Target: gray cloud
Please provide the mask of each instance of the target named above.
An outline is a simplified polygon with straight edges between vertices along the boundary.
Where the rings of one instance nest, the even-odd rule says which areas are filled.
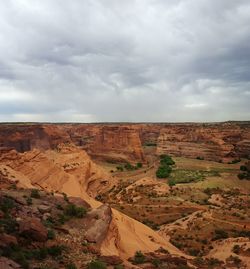
[[[0,121],[159,121],[203,121],[250,120],[249,102],[250,98],[250,27],[250,3],[246,0],[197,1],[193,0],[130,0],[126,1],[108,0],[82,1],[78,0],[70,1],[49,0],[39,1],[17,0],[9,1],[0,1]]]

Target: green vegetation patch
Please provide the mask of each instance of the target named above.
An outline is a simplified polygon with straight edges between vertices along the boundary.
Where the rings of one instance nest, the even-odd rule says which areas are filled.
[[[179,169],[177,169],[172,171],[170,178],[173,181],[177,184],[180,183],[186,183],[203,181],[206,177],[219,177],[220,175],[221,174],[217,171],[211,170],[212,171],[193,170]]]
[[[172,165],[176,164],[175,163],[171,157],[167,155],[163,154],[164,155],[160,155],[160,165],[157,170],[156,173],[157,178],[165,178],[169,177],[172,171]]]

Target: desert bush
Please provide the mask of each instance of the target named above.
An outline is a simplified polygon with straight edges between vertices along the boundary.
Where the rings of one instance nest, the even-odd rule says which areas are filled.
[[[238,245],[234,245],[232,249],[232,250],[235,254],[239,254],[240,250],[240,246]]]
[[[0,227],[4,229],[3,230],[7,233],[12,233],[16,232],[18,228],[18,224],[15,219],[8,215],[7,214],[4,218],[0,219]]]
[[[162,261],[158,259],[154,259],[153,258],[152,263],[156,268],[159,268],[162,262],[160,262]]]
[[[69,200],[67,196],[67,195],[68,194],[62,193],[65,201],[68,202],[69,202]]]
[[[224,239],[228,238],[228,233],[224,230],[220,229],[216,229],[215,232],[215,237],[212,239],[216,240],[220,239]]]
[[[241,165],[240,168],[241,171],[247,171],[247,167],[245,165]]]
[[[156,176],[159,178],[167,178],[170,174],[172,170],[172,168],[170,166],[166,165],[163,165],[159,166],[159,167],[156,172]]]
[[[168,178],[168,185],[171,187],[176,185],[176,181],[174,179],[170,178],[169,180]]]
[[[197,249],[191,248],[193,249],[189,249],[189,251],[188,251],[191,256],[198,256],[199,252],[199,250]]]
[[[48,254],[54,257],[60,256],[62,253],[62,252],[66,250],[66,247],[63,245],[56,245],[52,246],[48,248],[47,249]]]
[[[39,199],[40,197],[39,191],[36,189],[32,189],[31,192],[30,197],[33,198]]]
[[[160,155],[160,163],[164,165],[164,164],[167,165],[174,165],[175,163],[171,157],[167,155],[163,154],[164,155]]]
[[[117,265],[116,266],[115,264],[114,269],[124,269],[124,266],[121,264]]]
[[[77,269],[76,265],[72,262],[71,262],[65,266],[65,269]]]
[[[49,229],[48,231],[47,238],[52,240],[55,239],[55,234],[54,230]]]
[[[138,162],[136,165],[137,168],[142,168],[142,166],[143,166],[141,162]]]
[[[86,214],[87,213],[87,209],[83,207],[79,207],[73,204],[69,204],[65,207],[64,211],[65,215],[72,217],[83,218]]]
[[[229,164],[235,164],[240,162],[242,160],[240,159],[235,159],[230,162],[227,163]]]
[[[31,197],[27,197],[26,200],[27,205],[32,205],[33,202]]]
[[[118,166],[115,168],[119,171],[124,171],[124,168],[122,166]]]
[[[133,262],[136,264],[140,264],[144,263],[145,259],[145,258],[144,254],[140,251],[136,251],[135,256],[134,254]]]
[[[1,197],[0,204],[0,210],[4,212],[5,214],[9,214],[10,210],[14,208],[15,207],[15,203],[14,200],[8,197],[3,197],[2,199]]]

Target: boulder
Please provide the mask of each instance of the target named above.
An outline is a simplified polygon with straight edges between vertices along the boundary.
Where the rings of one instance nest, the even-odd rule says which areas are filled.
[[[21,269],[21,266],[12,260],[5,257],[0,257],[0,269]]]
[[[51,211],[51,207],[47,205],[40,205],[36,208],[38,209],[40,213],[44,214],[45,213],[49,213]]]
[[[12,245],[16,245],[18,244],[17,241],[16,237],[11,235],[6,234],[4,233],[5,234],[0,234],[0,247],[7,247]]]
[[[82,199],[78,197],[69,197],[68,200],[69,198],[69,202],[75,204],[76,206],[80,206],[86,208],[90,208],[90,206],[87,202]]]
[[[20,221],[19,226],[19,230],[21,235],[31,238],[36,241],[43,242],[45,242],[47,239],[47,230],[45,227],[38,218],[28,218],[24,220],[22,220]]]
[[[86,231],[85,237],[88,242],[97,243],[101,243],[104,239],[105,238],[109,228],[112,218],[112,212],[110,206],[104,204],[96,209],[92,210],[87,216],[85,219]]]

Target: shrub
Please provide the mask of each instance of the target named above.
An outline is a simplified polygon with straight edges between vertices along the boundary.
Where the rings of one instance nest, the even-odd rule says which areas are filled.
[[[240,168],[241,171],[247,171],[247,167],[245,165],[241,165]]]
[[[0,208],[5,214],[9,214],[9,211],[15,207],[15,202],[13,201],[14,200],[8,197],[3,197],[0,201]]]
[[[39,191],[36,189],[32,189],[31,192],[30,197],[39,199],[40,197]]]
[[[143,164],[142,166],[142,162],[141,164],[140,162],[136,164],[137,169],[138,168],[142,168]]]
[[[121,264],[117,265],[116,266],[115,264],[114,269],[124,269],[124,266]]]
[[[68,269],[77,269],[76,265],[75,264],[71,262],[72,263],[67,264],[65,268]]]
[[[47,238],[52,240],[55,239],[55,234],[54,230],[50,230],[52,229],[48,230]]]
[[[17,231],[18,225],[18,224],[15,219],[9,216],[6,217],[2,219],[0,219],[0,227],[4,227],[3,228],[6,233],[13,233]]]
[[[234,264],[239,265],[241,263],[241,259],[240,258],[236,256],[232,256],[231,258],[234,263]]]
[[[190,255],[193,256],[198,256],[199,252],[199,250],[195,249],[190,249],[189,252]]]
[[[32,198],[31,197],[27,197],[26,200],[27,205],[32,205],[33,201],[32,203]]]
[[[30,259],[32,259],[43,260],[47,258],[48,254],[47,248],[40,248],[42,249],[33,250],[28,252],[27,250],[26,253],[26,257]]]
[[[125,169],[131,171],[136,169],[136,167],[135,167],[129,163],[126,163],[124,166]]]
[[[107,267],[105,263],[101,261],[97,260],[94,260],[90,262],[87,266],[88,269],[106,269]]]
[[[153,265],[155,265],[153,266],[157,268],[160,267],[161,264],[161,260],[157,259],[153,259],[152,262]]]
[[[67,196],[67,195],[68,194],[62,193],[65,201],[68,202],[69,202],[69,200]]]
[[[64,210],[64,213],[68,216],[73,217],[82,218],[86,215],[87,211],[86,208],[82,207],[79,207],[73,204],[68,204]]]
[[[168,183],[171,188],[173,186],[176,185],[176,183],[174,179],[170,178],[169,180],[168,178]]]
[[[198,160],[204,160],[204,157],[198,156],[195,158]]]
[[[225,231],[221,229],[216,229],[215,231],[215,235],[214,240],[223,239],[229,238],[228,237],[228,233]]]
[[[238,245],[234,245],[234,248],[233,246],[232,250],[235,254],[239,254],[240,250],[240,246]]]
[[[156,176],[159,178],[167,178],[170,174],[172,170],[172,168],[170,166],[166,165],[161,165],[156,172]]]
[[[117,166],[116,168],[117,170],[122,172],[124,170],[122,166]]]
[[[140,251],[136,251],[135,256],[134,254],[134,259],[133,260],[135,264],[140,264],[144,263],[145,259],[145,258],[144,254]]]
[[[235,164],[240,162],[242,160],[240,159],[235,159],[230,162],[227,164]]]
[[[54,257],[60,256],[65,249],[66,249],[65,246],[61,245],[55,245],[53,246],[52,246],[48,248],[47,247],[48,254]]]
[[[167,155],[163,154],[164,155],[160,155],[160,160],[161,158],[160,162],[161,164],[170,165],[174,165],[175,163],[171,157]]]
[[[238,178],[241,180],[244,179],[248,179],[246,180],[250,179],[250,174],[245,172],[246,173],[242,173],[238,174]]]

